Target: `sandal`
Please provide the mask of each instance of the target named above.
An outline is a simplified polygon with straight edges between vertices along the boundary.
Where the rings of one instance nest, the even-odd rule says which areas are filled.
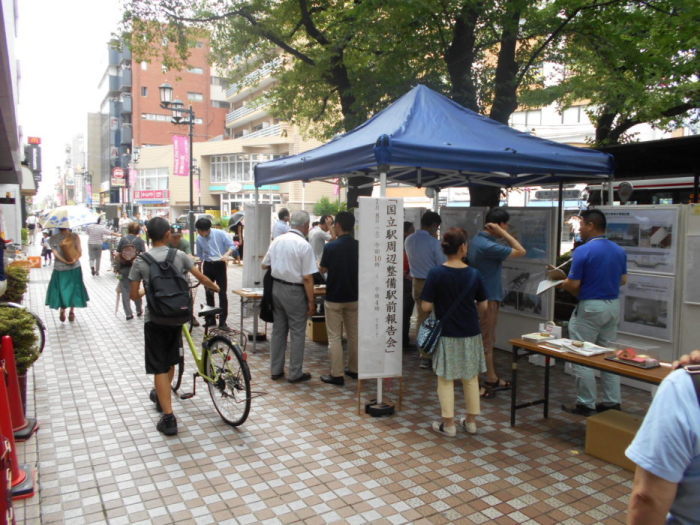
[[[480,398],[483,399],[492,399],[496,397],[496,391],[486,386],[480,386]]]
[[[63,309],[61,309],[59,314],[59,318],[61,322],[65,322],[66,318],[65,310]]]
[[[69,314],[68,318],[69,322],[74,322],[75,320],[75,316],[74,312],[71,311]]]
[[[484,387],[491,390],[495,391],[506,390],[510,389],[512,385],[510,381],[497,377],[497,380],[493,382],[484,381]]]

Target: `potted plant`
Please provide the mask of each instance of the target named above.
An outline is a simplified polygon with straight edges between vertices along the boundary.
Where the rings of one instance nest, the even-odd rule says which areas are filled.
[[[5,271],[7,280],[7,290],[0,300],[7,302],[21,303],[24,295],[27,289],[29,278],[29,271],[27,268],[19,266],[8,266]]]
[[[15,359],[23,406],[26,407],[26,375],[28,370],[40,355],[37,336],[35,332],[35,321],[32,315],[28,311],[18,308],[0,308],[0,337],[8,335],[13,339]]]

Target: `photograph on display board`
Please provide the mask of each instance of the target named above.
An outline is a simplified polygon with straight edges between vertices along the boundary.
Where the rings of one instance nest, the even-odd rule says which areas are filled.
[[[527,251],[524,259],[530,261],[539,261],[546,264],[550,262],[553,256],[552,247],[550,243],[552,232],[551,226],[553,210],[529,208],[530,209],[516,208],[507,208],[510,217],[509,224],[509,233],[518,240]]]
[[[638,272],[646,272],[675,274],[676,262],[678,222],[678,208],[660,209],[645,209],[634,207],[599,208],[605,213],[607,220],[607,238],[621,246],[627,254],[628,262],[628,270]]]
[[[674,279],[670,277],[635,274],[628,274],[628,283],[620,288],[620,304],[621,312],[619,326],[619,332],[667,341],[671,341],[673,330],[673,317]]]
[[[688,235],[686,239],[685,277],[683,282],[684,292],[684,303],[700,305],[700,235]]]
[[[477,233],[483,229],[484,223],[484,217],[488,208],[480,207],[473,207],[469,208],[463,207],[442,207],[440,211],[441,221],[440,231],[445,232],[454,227],[464,228],[468,235],[468,241],[478,234]]]
[[[501,311],[514,313],[544,319],[549,318],[549,304],[546,294],[537,295],[538,284],[544,277],[544,267],[538,263],[534,264],[515,260],[506,260],[502,267],[502,278],[504,297],[501,306]]]

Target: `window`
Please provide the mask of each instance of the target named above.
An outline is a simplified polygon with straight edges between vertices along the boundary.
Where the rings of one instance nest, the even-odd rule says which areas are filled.
[[[148,68],[148,62],[144,61],[141,61],[140,66],[141,70],[146,71]]]
[[[189,72],[195,74],[203,74],[204,72],[203,68],[199,67],[192,67],[188,69]]]
[[[226,86],[229,84],[223,78],[215,76],[211,76],[211,85],[216,86]]]
[[[166,65],[162,64],[161,67],[161,69],[163,73],[167,73],[169,69],[168,68]]]
[[[561,113],[561,123],[567,125],[582,124],[590,124],[590,120],[586,114],[584,106],[572,106],[574,107],[565,108]]]
[[[254,180],[253,171],[256,164],[281,157],[279,155],[265,154],[248,154],[238,153],[240,154],[219,155],[211,157],[211,183],[249,182]]]
[[[542,114],[541,110],[529,110],[527,111],[523,111],[515,112],[511,115],[510,122],[510,126],[536,126],[541,125],[542,118]]]
[[[229,103],[225,101],[220,101],[212,100],[212,107],[219,108],[229,109]]]
[[[190,92],[188,92],[187,95],[188,100],[196,102],[200,102],[204,100],[204,97],[202,93]]]
[[[156,168],[140,169],[139,172],[136,187],[137,190],[167,190],[168,188],[169,171],[167,167],[160,168]]]
[[[195,43],[195,47],[198,48],[202,48],[204,47],[204,43],[200,41],[198,41]]]
[[[140,89],[141,96],[144,97],[148,96],[148,87],[142,86]]]

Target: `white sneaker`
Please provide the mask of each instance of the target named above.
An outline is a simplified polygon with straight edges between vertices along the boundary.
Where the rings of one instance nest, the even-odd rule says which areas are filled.
[[[473,434],[472,435],[477,433],[477,427],[475,422],[467,422],[466,418],[462,417],[459,421],[459,425],[469,434]]]
[[[444,423],[438,422],[432,422],[432,430],[441,435],[448,437],[456,437],[456,426],[448,427],[444,426]]]

